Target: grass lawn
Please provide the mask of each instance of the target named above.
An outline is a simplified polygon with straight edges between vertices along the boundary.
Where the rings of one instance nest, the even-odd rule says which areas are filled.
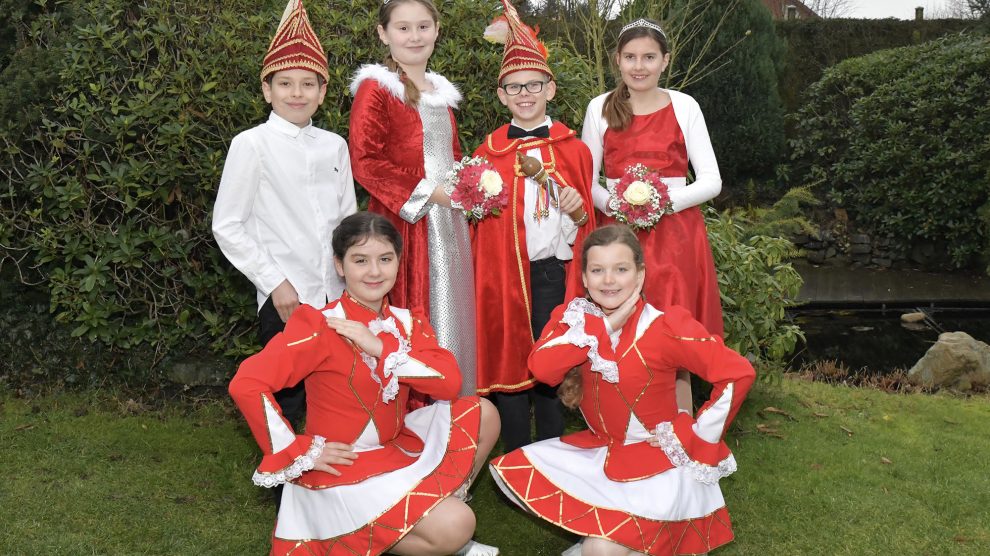
[[[753,555],[990,554],[990,399],[889,393],[786,379],[780,387],[757,386],[741,413],[729,438],[741,470],[721,482],[734,523],[737,540],[713,555]],[[273,516],[269,495],[249,482],[258,451],[241,419],[226,401],[157,411],[103,394],[67,394],[24,400],[0,393],[0,454],[4,477],[0,485],[0,554],[266,554]],[[503,555],[557,555],[573,539],[501,503],[487,474],[476,488],[472,506],[478,515],[477,539],[501,546]]]

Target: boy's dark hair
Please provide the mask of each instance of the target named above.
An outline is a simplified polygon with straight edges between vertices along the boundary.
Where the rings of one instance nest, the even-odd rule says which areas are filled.
[[[335,229],[332,235],[331,244],[334,257],[342,261],[348,249],[371,238],[385,240],[393,246],[397,257],[401,257],[402,249],[402,239],[394,225],[386,218],[379,214],[365,211],[361,211],[344,218]]]

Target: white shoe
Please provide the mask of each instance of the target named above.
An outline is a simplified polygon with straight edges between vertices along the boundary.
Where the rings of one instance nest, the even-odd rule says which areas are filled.
[[[467,544],[455,553],[455,556],[498,556],[500,553],[497,547],[479,543],[471,539]]]
[[[563,552],[562,552],[561,556],[580,556],[582,549],[582,542],[578,542],[567,549]]]

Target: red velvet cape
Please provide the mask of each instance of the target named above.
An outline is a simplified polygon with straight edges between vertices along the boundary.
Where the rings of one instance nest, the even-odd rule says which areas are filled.
[[[538,146],[548,174],[562,186],[574,187],[582,196],[589,219],[578,231],[574,246],[574,259],[567,265],[567,291],[564,302],[584,293],[580,275],[580,249],[585,236],[595,228],[594,211],[590,193],[592,165],[590,150],[576,137],[575,132],[558,122],[553,122],[549,138],[507,139],[508,124],[487,136],[475,153],[488,159],[498,170],[509,191],[509,205],[499,216],[486,218],[472,228],[471,238],[475,277],[477,340],[477,390],[479,394],[520,391],[532,387],[534,380],[527,369],[526,361],[534,342],[531,327],[531,290],[525,226],[523,218],[525,177],[517,167],[516,154]]]

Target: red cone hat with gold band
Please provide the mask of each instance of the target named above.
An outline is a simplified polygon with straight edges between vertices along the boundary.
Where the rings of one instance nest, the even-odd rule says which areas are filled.
[[[261,75],[262,82],[272,73],[283,70],[300,69],[314,71],[323,77],[325,81],[329,81],[327,56],[310,23],[302,0],[289,0],[277,30],[272,40],[263,64]]]
[[[547,62],[548,52],[544,44],[537,39],[538,28],[535,30],[521,22],[518,13],[509,0],[501,0],[504,7],[504,14],[496,18],[485,30],[484,37],[491,42],[501,43],[505,45],[499,79],[500,84],[505,76],[516,71],[533,70],[545,73],[551,78],[555,77]]]

